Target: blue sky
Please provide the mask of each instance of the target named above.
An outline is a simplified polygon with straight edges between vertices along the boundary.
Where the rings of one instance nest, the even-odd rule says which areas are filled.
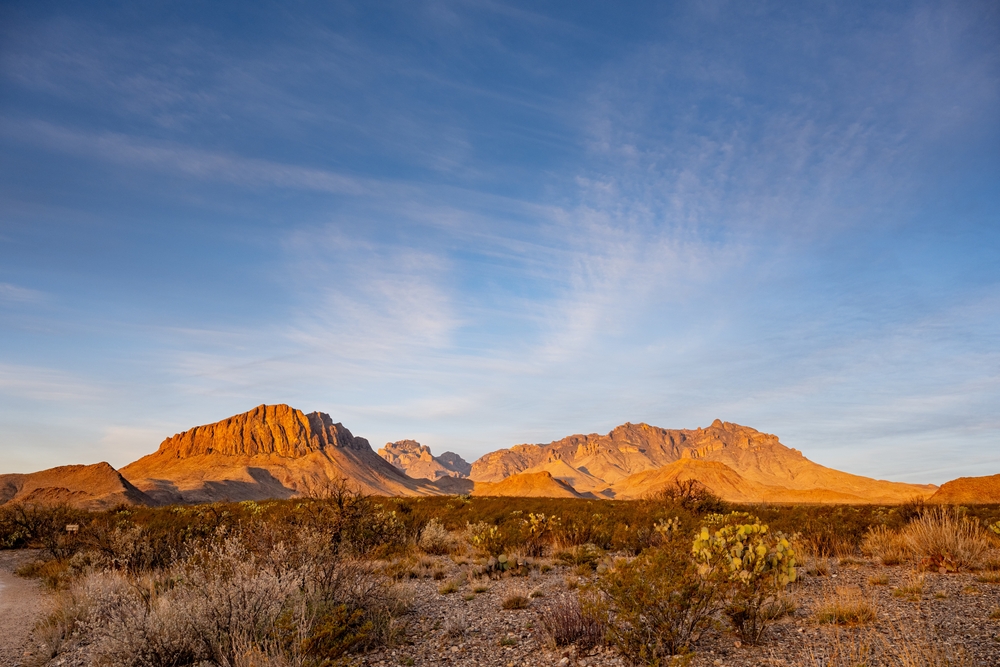
[[[520,442],[546,442],[576,432],[605,432],[626,420],[690,429],[720,418],[771,432],[820,463],[875,477],[928,482],[1000,471],[1000,6],[963,0],[937,3],[508,3],[493,2],[305,3],[5,3],[0,10],[0,472],[23,472],[71,462],[127,464],[178,431],[272,402],[327,412],[375,445],[407,437],[472,458]]]

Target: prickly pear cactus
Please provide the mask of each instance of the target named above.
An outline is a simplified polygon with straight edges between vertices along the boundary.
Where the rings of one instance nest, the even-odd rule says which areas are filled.
[[[693,541],[692,554],[698,565],[698,572],[703,577],[717,581],[728,587],[728,602],[725,610],[738,634],[749,643],[757,643],[771,619],[770,610],[776,606],[779,596],[788,584],[796,580],[796,562],[794,549],[783,534],[771,531],[755,517],[744,513],[712,517],[712,523],[724,525],[713,531],[709,526],[703,526]]]

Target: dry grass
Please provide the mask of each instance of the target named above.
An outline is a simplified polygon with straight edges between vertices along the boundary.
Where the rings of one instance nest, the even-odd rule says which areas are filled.
[[[868,557],[874,559],[887,566],[898,565],[908,560],[911,556],[908,544],[898,532],[892,530],[885,526],[877,526],[869,529],[863,539],[861,546],[862,553]]]
[[[884,565],[897,565],[912,560],[918,560],[922,569],[943,572],[954,572],[961,568],[978,568],[989,561],[994,540],[977,519],[962,516],[958,510],[944,507],[937,507],[924,510],[900,530],[893,530],[883,525],[869,528],[862,542],[861,549],[866,556],[876,559]]]
[[[972,568],[980,566],[992,549],[992,538],[976,519],[961,516],[957,510],[941,507],[923,512],[903,529],[902,536],[910,552],[928,566],[933,567],[941,563],[941,568],[945,569],[949,560],[953,561],[955,566],[960,567]]]
[[[837,587],[833,593],[825,595],[817,611],[816,615],[818,622],[839,625],[860,625],[870,623],[876,620],[877,614],[874,602],[863,594],[860,588],[854,587]]]
[[[603,643],[607,628],[606,619],[591,606],[582,604],[580,598],[573,593],[559,597],[541,613],[542,628],[549,644],[555,648],[575,644],[578,649],[585,651]]]
[[[880,574],[871,576],[868,580],[868,584],[875,586],[884,586],[889,584],[889,578],[887,574]]]
[[[883,667],[972,667],[972,662],[963,651],[949,648],[927,627],[920,625],[909,626],[904,630],[893,624],[886,636],[873,628],[860,631],[846,631],[835,625],[830,634],[824,636],[811,652],[811,667],[856,667],[872,665]]]
[[[506,597],[502,602],[502,608],[506,610],[519,610],[528,608],[529,604],[529,599],[527,596],[520,594],[513,594]]]

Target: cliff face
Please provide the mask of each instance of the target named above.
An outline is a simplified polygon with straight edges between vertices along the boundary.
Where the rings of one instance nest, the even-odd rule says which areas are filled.
[[[122,475],[159,503],[258,500],[270,498],[285,498],[321,492],[344,479],[350,487],[372,495],[425,495],[443,493],[442,489],[425,480],[413,480],[375,454],[366,439],[353,436],[349,430],[323,413],[315,412],[307,414],[286,405],[262,406],[210,425],[196,427],[165,440],[156,452],[122,468]]]
[[[344,447],[357,450],[370,449],[368,441],[363,438],[356,438],[341,424],[333,422],[328,414],[317,412],[306,414],[287,405],[261,405],[248,412],[208,425],[195,427],[165,440],[160,445],[158,454],[182,458],[200,455],[217,454],[231,456],[277,455],[281,457],[296,458],[331,447]]]
[[[466,477],[472,467],[461,456],[451,452],[446,452],[439,457],[433,456],[429,447],[423,445],[413,440],[404,440],[388,443],[377,451],[379,456],[412,478],[423,478],[434,480],[444,477]]]

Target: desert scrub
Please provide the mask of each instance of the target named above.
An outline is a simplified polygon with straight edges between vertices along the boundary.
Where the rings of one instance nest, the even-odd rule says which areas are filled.
[[[630,662],[655,665],[664,664],[671,656],[689,649],[691,645],[711,623],[712,614],[718,609],[722,591],[716,581],[700,576],[696,565],[691,557],[689,544],[685,538],[676,538],[659,547],[651,549],[632,559],[619,558],[605,571],[598,575],[592,589],[596,592],[595,614],[600,618],[610,619],[607,637]]]
[[[68,598],[83,614],[64,604],[63,617],[72,618],[81,641],[92,644],[96,661],[111,667],[169,667],[206,661],[216,664],[237,664],[250,652],[265,647],[281,660],[297,656],[308,664],[319,664],[350,652],[390,641],[394,632],[393,619],[405,611],[408,598],[391,585],[391,579],[376,572],[374,564],[335,556],[329,538],[304,529],[286,543],[271,542],[266,551],[257,549],[251,531],[238,537],[222,535],[195,548],[168,568],[137,574],[121,569],[92,570],[75,581]],[[67,634],[53,622],[53,635]]]
[[[446,555],[452,552],[455,547],[455,540],[436,518],[430,520],[424,527],[420,534],[418,545],[425,553],[436,555]]]
[[[503,554],[509,542],[508,537],[497,525],[491,525],[484,522],[478,522],[474,524],[468,524],[466,530],[466,540],[476,550],[486,556],[496,558]]]
[[[722,525],[714,532],[704,525],[692,544],[692,552],[698,564],[698,573],[703,580],[710,581],[726,591],[724,611],[740,638],[750,644],[757,644],[770,622],[776,617],[782,594],[788,584],[796,580],[795,553],[788,541],[781,533],[773,533],[755,517],[742,512],[706,517],[710,525]]]
[[[564,594],[557,598],[541,612],[540,616],[543,632],[548,644],[554,649],[574,644],[582,651],[588,651],[594,647],[603,644],[607,628],[607,619],[593,599],[582,601],[577,594]]]
[[[563,564],[578,567],[585,575],[592,573],[597,567],[598,563],[604,554],[603,550],[591,543],[585,543],[585,544],[574,546],[556,553],[556,558]]]
[[[860,589],[855,587],[837,587],[834,593],[825,595],[816,613],[817,622],[838,625],[857,625],[871,623],[876,619],[877,615],[875,607],[871,600],[865,597]]]

